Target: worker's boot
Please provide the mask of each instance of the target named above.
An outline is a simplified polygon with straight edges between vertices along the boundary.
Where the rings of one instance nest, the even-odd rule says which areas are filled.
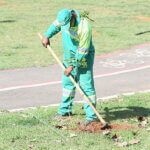
[[[58,114],[55,114],[51,116],[50,115],[50,119],[55,120],[61,119],[66,116],[72,116],[72,113],[68,113],[64,115],[60,114],[56,113]]]
[[[83,127],[85,127],[91,124],[93,121],[87,120],[84,121],[79,124]]]

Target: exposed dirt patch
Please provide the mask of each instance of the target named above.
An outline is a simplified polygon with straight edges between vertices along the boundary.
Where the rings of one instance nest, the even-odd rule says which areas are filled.
[[[79,126],[79,127],[71,130],[76,131],[81,131],[89,133],[93,133],[104,132],[104,131],[105,130],[100,128],[102,128],[102,124],[99,122],[94,122],[92,123],[86,127]],[[110,131],[114,130],[118,131],[116,130],[124,130],[135,129],[137,128],[126,123],[124,124],[110,124],[109,123],[108,128],[104,129],[106,130],[110,130]]]
[[[136,18],[145,20],[150,21],[150,17],[142,16],[136,16]]]
[[[92,30],[92,35],[96,34],[98,33],[94,30]]]
[[[3,5],[4,3],[5,2],[1,2],[0,0],[0,5]]]

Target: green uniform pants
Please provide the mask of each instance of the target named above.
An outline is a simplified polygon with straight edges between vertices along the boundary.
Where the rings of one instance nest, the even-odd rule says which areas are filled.
[[[93,73],[93,67],[94,57],[94,53],[89,53],[87,57],[87,64],[88,62],[87,68],[74,68],[71,74],[74,78],[75,74],[76,76],[75,78],[77,82],[79,82],[80,87],[89,99],[93,105],[94,106],[96,107],[96,95],[94,86]],[[64,115],[69,113],[72,112],[72,103],[74,99],[75,95],[75,87],[69,77],[67,77],[63,72],[63,97],[62,101],[61,106],[59,109],[58,113]],[[89,120],[93,121],[97,119],[97,117],[96,115],[89,105],[85,102],[84,109],[85,107],[86,115],[86,119]],[[67,66],[66,62],[64,62],[64,65]]]

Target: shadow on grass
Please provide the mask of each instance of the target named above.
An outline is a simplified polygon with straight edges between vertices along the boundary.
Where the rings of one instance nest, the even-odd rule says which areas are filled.
[[[143,31],[145,32],[141,32],[134,34],[137,35],[141,35],[147,33],[149,33],[150,31]]]
[[[107,106],[104,110],[106,112],[100,114],[104,114],[105,116],[105,120],[108,122],[112,120],[125,119],[127,119],[139,116],[143,116],[145,117],[150,116],[150,109],[142,107],[129,106],[131,107],[114,107],[109,109]]]
[[[17,21],[14,20],[4,20],[0,21],[0,23],[12,23]]]

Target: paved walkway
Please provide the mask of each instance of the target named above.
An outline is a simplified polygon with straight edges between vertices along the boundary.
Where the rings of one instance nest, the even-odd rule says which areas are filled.
[[[95,85],[98,99],[112,95],[125,93],[130,92],[134,92],[146,90],[150,89],[150,43],[134,47],[129,50],[118,51],[114,53],[111,53],[106,55],[96,56],[95,60],[94,71]],[[9,70],[0,71],[0,109],[11,109],[22,108],[60,103],[62,94],[61,81],[62,69],[57,65],[52,65],[45,68],[38,67],[34,68],[23,69]],[[77,91],[76,99],[74,100],[80,101],[83,99]]]

